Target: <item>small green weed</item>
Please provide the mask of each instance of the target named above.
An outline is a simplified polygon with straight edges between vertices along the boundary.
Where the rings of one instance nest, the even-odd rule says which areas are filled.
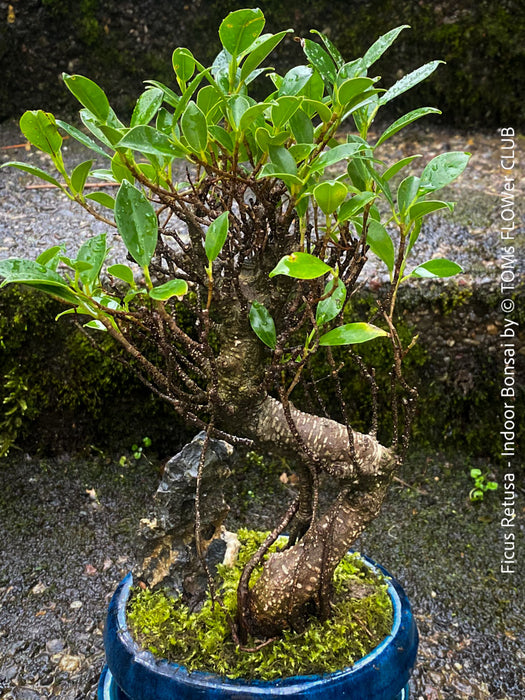
[[[497,482],[489,480],[487,472],[484,474],[479,468],[472,468],[470,471],[470,475],[474,481],[474,486],[470,491],[469,496],[470,502],[478,502],[483,500],[486,491],[491,490],[496,490],[498,486]]]

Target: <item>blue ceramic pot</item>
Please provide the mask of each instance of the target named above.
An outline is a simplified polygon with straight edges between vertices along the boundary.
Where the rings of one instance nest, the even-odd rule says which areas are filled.
[[[332,674],[289,677],[281,680],[245,682],[241,680],[229,680],[209,673],[195,672],[190,673],[182,666],[155,658],[151,653],[140,649],[127,629],[126,607],[133,578],[129,573],[119,585],[110,603],[104,636],[107,664],[99,683],[98,700],[245,700],[275,697],[326,700],[338,700],[345,698],[356,700],[405,700],[408,696],[408,680],[415,662],[418,643],[418,631],[406,596],[400,585],[384,569],[365,557],[368,566],[379,569],[389,578],[389,594],[393,603],[394,617],[391,633],[379,646],[351,667]]]

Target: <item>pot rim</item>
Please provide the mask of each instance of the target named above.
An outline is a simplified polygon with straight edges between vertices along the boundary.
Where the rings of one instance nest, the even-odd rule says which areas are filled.
[[[311,689],[333,682],[341,681],[353,675],[359,677],[361,671],[375,662],[383,653],[389,645],[398,643],[398,650],[401,651],[405,645],[411,646],[409,663],[404,668],[412,668],[415,661],[417,645],[417,630],[410,611],[410,605],[401,586],[383,567],[360,553],[361,558],[372,571],[382,573],[387,579],[388,591],[393,607],[393,623],[389,634],[370,652],[352,665],[331,673],[291,676],[280,679],[268,680],[247,680],[240,678],[232,679],[208,672],[200,671],[190,671],[182,665],[156,657],[149,651],[142,649],[134,640],[128,628],[126,617],[126,608],[134,578],[130,572],[121,582],[113,598],[108,616],[108,623],[112,614],[122,652],[133,659],[133,663],[143,667],[143,671],[156,672],[167,679],[176,677],[177,683],[201,689],[212,688],[235,692],[235,688],[247,690],[254,695],[263,695],[267,690],[282,688],[287,695],[304,690],[305,686]],[[111,658],[107,660],[112,671]],[[409,643],[412,635],[412,645]]]

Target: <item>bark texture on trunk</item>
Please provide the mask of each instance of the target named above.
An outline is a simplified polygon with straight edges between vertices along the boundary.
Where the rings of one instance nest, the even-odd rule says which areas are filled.
[[[353,459],[347,427],[332,420],[304,413],[292,407],[291,414],[301,441],[315,459],[318,467],[340,481],[340,493],[326,512],[313,520],[307,532],[296,544],[281,552],[271,555],[265,564],[261,575],[248,593],[248,606],[241,624],[253,636],[268,637],[280,633],[284,628],[302,629],[309,615],[316,614],[322,617],[329,613],[328,593],[335,568],[352,543],[364,529],[378,514],[397,462],[397,456],[371,436],[354,432],[352,438],[355,455]],[[271,449],[297,455],[298,449],[297,440],[288,425],[282,404],[269,396],[253,413],[249,430],[253,439]]]

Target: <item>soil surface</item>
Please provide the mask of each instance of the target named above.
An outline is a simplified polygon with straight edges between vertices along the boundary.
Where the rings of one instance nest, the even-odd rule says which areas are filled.
[[[45,460],[14,452],[2,462],[0,508],[3,536],[0,566],[0,699],[5,700],[37,700],[56,697],[66,700],[92,699],[104,660],[102,633],[107,603],[117,584],[134,563],[133,541],[139,519],[145,515],[158,481],[158,468],[144,460],[121,468],[118,455],[110,457],[91,449],[82,457]],[[383,564],[402,583],[412,603],[421,636],[418,662],[411,684],[414,700],[517,700],[525,696],[525,602],[522,589],[525,544],[523,510],[520,505],[515,527],[517,562],[513,575],[499,572],[503,549],[501,493],[489,492],[481,504],[471,504],[467,496],[472,485],[468,470],[473,466],[463,456],[419,455],[413,456],[400,476],[411,488],[395,481],[382,513],[358,544],[358,549]],[[290,473],[286,484],[282,464],[263,469],[241,468],[232,478],[230,529],[243,524],[266,530],[281,515],[290,499]]]

